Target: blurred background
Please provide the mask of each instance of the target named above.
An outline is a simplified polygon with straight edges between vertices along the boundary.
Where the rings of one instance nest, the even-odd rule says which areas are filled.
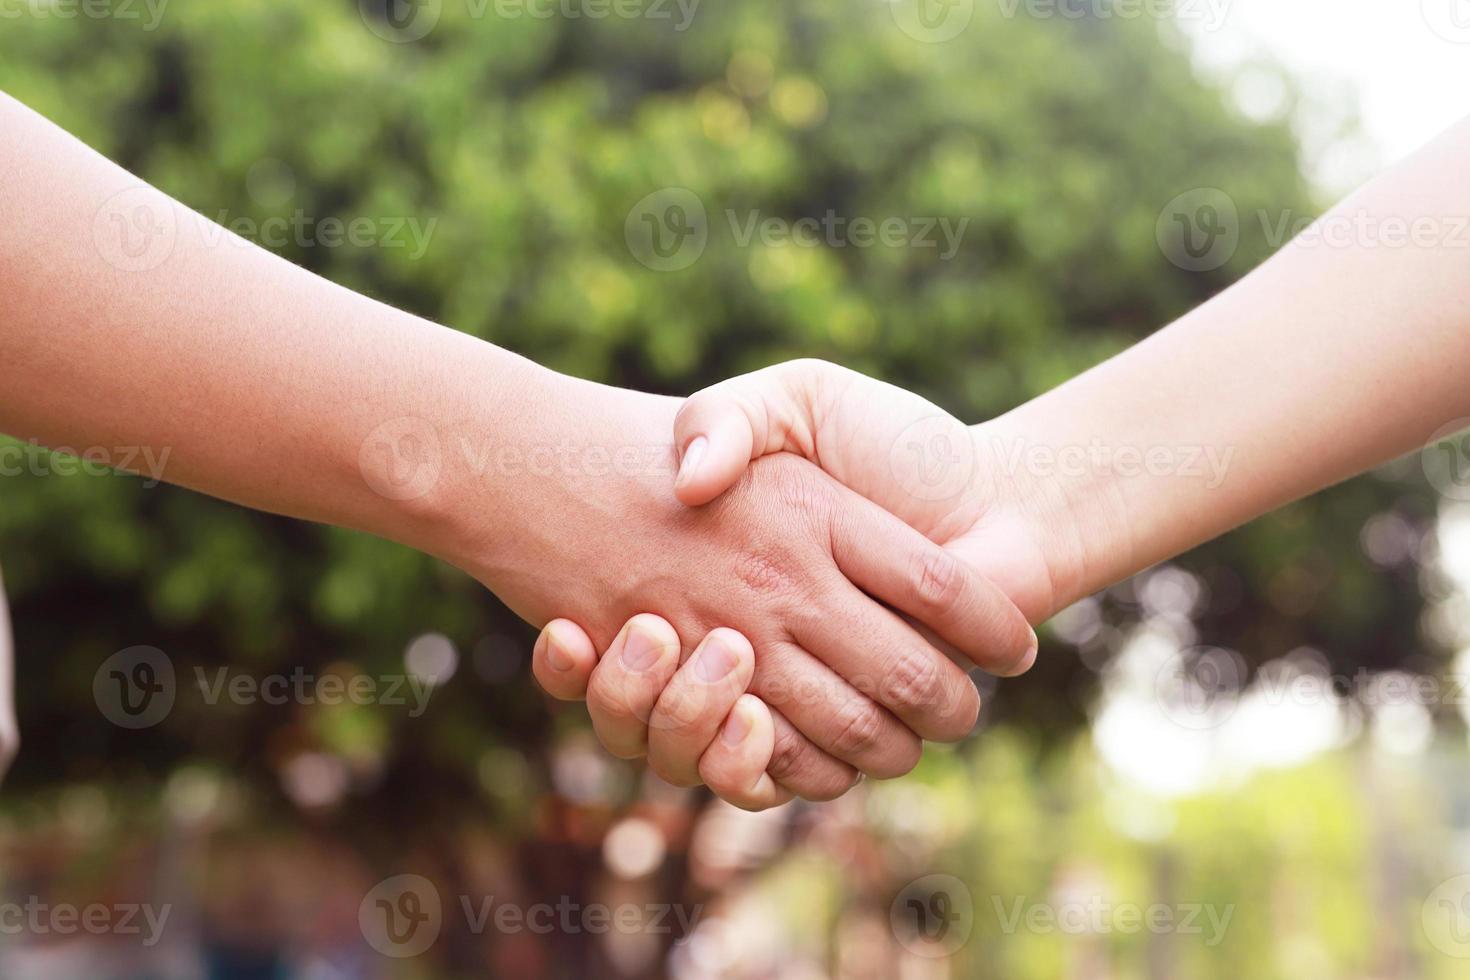
[[[0,550],[14,623],[22,748],[0,796],[0,977],[105,980],[454,980],[471,977],[994,978],[1451,978],[1470,969],[1470,440],[1447,438],[1413,457],[1283,511],[1074,607],[1045,628],[1039,666],[1022,680],[979,679],[987,705],[974,740],[929,750],[918,772],[830,802],[747,815],[602,754],[579,706],[549,704],[528,675],[531,633],[464,574],[381,541],[256,514],[137,477],[85,474],[40,446],[4,442]],[[333,280],[580,376],[674,394],[796,355],[823,357],[913,388],[971,422],[1008,410],[1153,331],[1246,273],[1348,188],[1462,115],[1470,74],[1470,12],[1460,0],[1394,4],[1236,0],[240,0],[0,0],[0,87],[203,214]],[[805,219],[824,222],[816,239],[746,234],[752,223]],[[159,698],[130,704],[114,683],[142,677]],[[882,242],[860,235],[862,221],[897,229]]]

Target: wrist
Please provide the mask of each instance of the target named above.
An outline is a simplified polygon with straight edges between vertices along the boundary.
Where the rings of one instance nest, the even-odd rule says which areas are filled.
[[[994,547],[1012,549],[1025,573],[1017,576],[1018,604],[1035,623],[1045,620],[1073,603],[1125,576],[1132,563],[1133,549],[1122,486],[1104,466],[1091,465],[1084,447],[1068,447],[1037,439],[1022,409],[971,427],[977,460],[976,503],[986,526],[996,528]]]
[[[407,508],[406,517],[427,539],[414,545],[462,568],[499,593],[503,584],[536,574],[526,566],[547,562],[549,551],[566,550],[583,522],[633,513],[638,499],[661,493],[671,498],[675,465],[671,433],[678,400],[595,384],[534,366],[515,380],[514,397],[499,403],[483,397],[454,421],[437,426],[443,464],[433,492]]]

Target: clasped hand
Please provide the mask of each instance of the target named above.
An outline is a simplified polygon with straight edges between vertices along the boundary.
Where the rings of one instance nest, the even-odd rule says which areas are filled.
[[[664,574],[691,609],[682,614],[651,599],[606,642],[596,642],[596,627],[572,617],[552,619],[541,632],[533,655],[534,674],[553,697],[586,701],[596,732],[608,751],[622,758],[644,757],[662,778],[679,785],[705,784],[741,808],[762,809],[792,798],[829,799],[847,791],[862,773],[880,778],[902,775],[918,763],[923,739],[954,741],[971,733],[979,708],[978,693],[963,668],[978,666],[1004,676],[1024,672],[1036,658],[1036,638],[1027,620],[1050,612],[1054,593],[1033,532],[981,470],[982,447],[973,432],[919,396],[820,361],[798,361],[727,382],[693,396],[678,411],[671,436],[680,453],[675,521],[708,529],[712,541],[704,565],[728,568],[728,576]],[[716,528],[741,527],[746,539],[736,554],[724,554]]]

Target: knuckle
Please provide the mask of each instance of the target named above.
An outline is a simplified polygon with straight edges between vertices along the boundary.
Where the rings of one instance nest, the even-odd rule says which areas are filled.
[[[626,685],[606,680],[599,680],[596,676],[588,694],[589,710],[602,715],[611,722],[625,728],[638,727],[646,728],[650,720],[651,707],[642,703],[630,693]]]
[[[791,454],[782,453],[763,457],[753,465],[767,483],[775,504],[784,508],[786,512],[811,518],[826,518],[832,510],[832,496],[830,488],[825,482],[813,478],[817,471],[810,463]]]
[[[937,548],[929,548],[914,561],[916,565],[911,576],[914,597],[926,613],[944,613],[950,611],[960,602],[965,586],[965,579],[958,560],[947,552]]]
[[[779,783],[788,784],[794,781],[798,781],[804,767],[804,758],[807,754],[805,742],[795,730],[786,726],[777,726],[774,741],[772,754],[767,766],[767,773]]]
[[[690,731],[700,726],[706,719],[706,713],[710,705],[710,700],[688,684],[671,684],[658,699],[651,716],[650,727],[662,732],[676,734]]]
[[[933,657],[918,651],[910,651],[901,655],[890,666],[884,685],[889,703],[910,708],[925,708],[943,704],[944,688],[940,667]]]
[[[775,549],[755,547],[741,555],[737,561],[735,575],[750,590],[764,596],[775,596],[788,595],[797,591],[796,584],[789,570],[791,566],[789,560]]]
[[[882,710],[868,699],[856,699],[838,712],[839,727],[833,739],[833,747],[837,754],[850,758],[865,756],[874,752],[882,743],[886,725]]]

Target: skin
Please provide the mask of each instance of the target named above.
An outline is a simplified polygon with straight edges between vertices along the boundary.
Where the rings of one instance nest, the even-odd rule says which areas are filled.
[[[19,748],[19,736],[14,707],[14,645],[3,579],[0,577],[0,780],[4,777]]]
[[[690,507],[713,501],[756,459],[775,453],[799,454],[926,534],[962,562],[1000,585],[1033,622],[1040,622],[1075,601],[1276,508],[1416,449],[1449,428],[1470,426],[1470,251],[1429,238],[1400,240],[1365,232],[1334,244],[1303,235],[1233,287],[1142,343],[1000,418],[969,428],[917,396],[827,363],[800,360],[723,383],[689,398],[676,421],[673,438],[683,457],[675,493]],[[1455,229],[1470,212],[1470,124],[1469,119],[1350,197],[1322,219],[1326,227]],[[536,673],[555,696],[599,701],[624,694],[622,679],[604,669],[572,621],[555,622],[557,646],[577,651],[553,671],[546,642],[537,643]],[[686,771],[701,747],[683,742],[649,758],[655,769]],[[759,744],[739,773],[722,772],[718,792],[750,783],[764,743]],[[1122,450],[1162,450],[1167,466],[1135,465],[1114,454]],[[778,802],[756,797],[735,797],[754,808]],[[946,472],[934,468],[937,456],[952,461]],[[1192,467],[1180,450],[1200,453]]]
[[[435,555],[472,574],[533,625],[569,609],[599,649],[611,647],[626,620],[655,610],[677,633],[625,632],[619,658],[634,673],[662,672],[692,652],[677,641],[729,625],[750,641],[756,660],[745,681],[771,710],[772,774],[790,791],[825,799],[849,787],[860,772],[893,776],[915,765],[923,738],[957,739],[972,728],[979,700],[966,675],[894,610],[912,615],[981,663],[1006,671],[1024,663],[1036,639],[1023,615],[996,588],[894,517],[807,462],[789,456],[758,461],[713,505],[691,511],[669,492],[673,456],[667,440],[680,402],[563,377],[501,349],[344,290],[230,234],[116,167],[20,104],[0,95],[0,296],[0,362],[7,366],[0,431],[114,462],[132,446],[167,466],[148,475],[261,510],[367,531]]]

